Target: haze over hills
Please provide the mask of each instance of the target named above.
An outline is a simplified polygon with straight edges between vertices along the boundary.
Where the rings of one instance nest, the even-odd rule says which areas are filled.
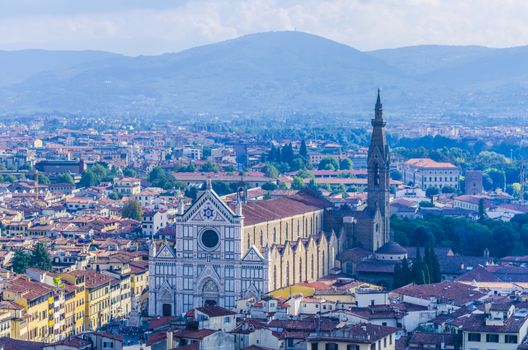
[[[271,32],[249,35],[236,39],[164,55],[131,57],[103,52],[55,52],[36,50],[0,52],[0,112],[5,114],[47,112],[97,114],[168,115],[228,115],[239,114],[281,116],[299,113],[325,113],[350,115],[371,113],[376,87],[382,87],[385,102],[392,114],[405,116],[473,113],[501,116],[528,116],[528,47],[495,49],[473,46],[421,46],[365,52],[316,36],[300,32]]]

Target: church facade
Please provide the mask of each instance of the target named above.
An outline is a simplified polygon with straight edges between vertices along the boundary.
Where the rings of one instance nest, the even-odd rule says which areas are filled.
[[[149,255],[149,315],[159,315],[170,316],[179,315],[193,308],[205,305],[217,305],[228,308],[233,308],[237,299],[248,295],[259,296],[269,291],[303,281],[313,281],[328,274],[334,265],[338,247],[336,235],[322,232],[324,212],[329,203],[307,193],[270,200],[245,203],[240,198],[234,208],[227,206],[209,185],[188,209],[180,211],[175,224],[175,239],[151,244]]]

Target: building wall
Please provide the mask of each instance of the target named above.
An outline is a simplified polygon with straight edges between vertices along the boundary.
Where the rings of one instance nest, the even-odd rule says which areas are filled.
[[[440,188],[448,186],[453,188],[458,189],[460,172],[458,168],[425,168],[408,165],[404,165],[403,172],[403,179],[405,184],[413,183],[416,186],[425,190],[429,187],[436,187]]]
[[[270,246],[273,244],[283,244],[287,241],[294,242],[300,238],[305,239],[312,235],[320,232],[322,228],[324,211],[321,210],[311,212],[300,215],[287,217],[276,220],[264,222],[253,225],[244,226],[244,231],[242,244],[242,248],[245,252],[251,245],[255,245],[261,251],[266,245]]]

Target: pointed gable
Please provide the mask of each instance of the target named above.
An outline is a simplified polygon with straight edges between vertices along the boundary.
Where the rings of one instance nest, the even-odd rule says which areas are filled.
[[[247,251],[245,255],[243,256],[242,261],[262,261],[266,260],[264,258],[256,248],[255,246],[251,246],[251,248]]]
[[[203,192],[192,204],[178,220],[185,222],[194,221],[201,222],[205,221],[218,222],[234,222],[238,217],[219,197],[212,189],[210,189]]]

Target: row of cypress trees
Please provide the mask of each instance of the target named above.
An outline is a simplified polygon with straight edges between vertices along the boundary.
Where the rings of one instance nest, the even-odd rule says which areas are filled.
[[[409,262],[405,257],[401,263],[396,265],[395,267],[393,279],[393,288],[395,289],[411,283],[422,284],[436,283],[441,281],[441,276],[438,258],[431,243],[428,243],[425,247],[424,252],[424,256],[422,257],[419,245],[416,249],[416,257],[412,263],[411,268]]]

